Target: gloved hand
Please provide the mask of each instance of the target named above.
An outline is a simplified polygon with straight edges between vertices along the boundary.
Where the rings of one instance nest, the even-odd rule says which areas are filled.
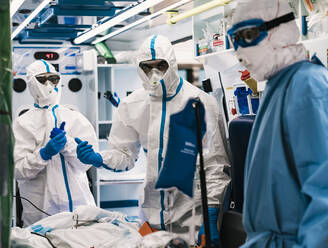
[[[78,144],[77,149],[77,156],[80,161],[85,164],[91,164],[97,168],[103,165],[103,161],[102,156],[98,153],[94,152],[92,145],[88,145],[88,142],[86,141],[82,141],[78,138],[75,138],[76,143]]]
[[[44,147],[40,150],[40,154],[43,160],[50,160],[52,157],[53,156],[59,153],[64,147],[67,141],[66,136],[66,131],[62,132],[55,137],[49,140],[45,147]]]
[[[213,244],[216,248],[220,243],[220,238],[219,233],[217,228],[217,224],[219,212],[219,209],[217,208],[208,208],[209,219],[210,233],[211,243],[213,247]],[[201,242],[201,237],[204,233],[205,235],[205,228],[203,223],[198,234],[198,243],[200,246]]]
[[[60,126],[60,128],[55,127],[55,128],[52,129],[50,136],[51,139],[58,135],[59,134],[63,132],[64,132],[64,128],[66,123],[64,122],[62,122]]]

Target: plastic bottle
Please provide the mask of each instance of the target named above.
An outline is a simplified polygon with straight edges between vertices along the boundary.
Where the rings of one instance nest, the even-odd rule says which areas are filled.
[[[251,77],[249,71],[247,70],[243,70],[245,71],[238,71],[242,73],[241,78],[241,80],[245,82],[251,90],[252,90],[253,94],[257,94],[258,93],[257,88],[257,81],[253,78]]]
[[[251,76],[248,70],[243,70],[245,71],[239,71],[242,73],[241,78],[242,82],[243,80],[251,90],[252,91],[250,95],[251,110],[252,114],[256,114],[258,110],[259,106],[259,94],[257,90],[257,81],[253,78]]]
[[[251,113],[250,111],[249,104],[249,95],[251,94],[251,90],[246,88],[246,86],[237,86],[239,85],[233,87],[235,88],[234,93],[237,109],[237,112],[242,115],[247,115]]]

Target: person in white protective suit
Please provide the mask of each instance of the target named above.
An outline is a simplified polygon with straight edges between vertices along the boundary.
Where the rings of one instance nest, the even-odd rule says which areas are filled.
[[[86,139],[97,148],[97,140],[93,127],[85,117],[80,113],[67,108],[58,104],[60,99],[61,87],[57,87],[60,81],[60,76],[51,64],[43,60],[38,60],[31,64],[27,69],[27,82],[30,93],[34,99],[34,108],[28,111],[15,119],[13,126],[15,141],[14,153],[15,171],[15,179],[17,180],[20,192],[20,196],[25,198],[50,215],[64,211],[73,211],[77,206],[84,205],[95,205],[93,197],[90,191],[86,172],[90,167],[81,163],[76,155],[76,144],[73,138],[78,136]],[[23,211],[22,218],[25,227],[47,216],[30,204],[27,200],[22,199]]]
[[[207,131],[203,139],[208,199],[209,206],[215,210],[211,232],[216,233],[212,237],[217,243],[219,239],[217,227],[217,218],[218,210],[222,204],[230,179],[223,169],[230,166],[219,126],[219,121],[224,121],[215,98],[211,96],[179,77],[177,63],[172,44],[167,38],[160,35],[154,35],[145,40],[138,52],[136,61],[138,73],[143,82],[143,88],[136,90],[121,102],[115,115],[109,139],[109,149],[96,154],[86,141],[77,140],[78,146],[77,150],[78,156],[82,162],[105,168],[124,171],[133,168],[141,146],[145,151],[147,159],[147,171],[143,197],[141,205],[145,218],[153,227],[163,230],[171,230],[189,240],[188,229],[195,223],[198,230],[202,223],[199,179],[196,180],[194,197],[195,203],[196,216],[192,219],[192,212],[194,201],[175,189],[173,195],[173,207],[169,208],[167,192],[155,190],[155,184],[167,150],[170,116],[183,110],[190,98],[199,98],[204,105],[206,118]]]

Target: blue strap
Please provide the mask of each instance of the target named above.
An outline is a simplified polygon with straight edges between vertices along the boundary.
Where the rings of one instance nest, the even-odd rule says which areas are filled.
[[[165,84],[163,80],[160,80],[163,92],[162,101],[162,113],[160,129],[160,139],[158,157],[158,171],[160,171],[162,162],[163,143],[164,130],[165,126],[166,112],[166,88]]]
[[[73,210],[73,205],[70,189],[69,187],[67,174],[65,161],[64,156],[60,153],[61,162],[62,164],[62,168],[65,184],[67,194],[69,203],[69,211],[72,212]]]
[[[183,83],[183,80],[180,76],[180,82],[176,90],[176,93],[172,96],[167,98],[166,96],[167,96],[166,88],[163,78],[160,82],[162,87],[163,94],[162,99],[162,113],[160,131],[160,139],[158,157],[158,171],[160,171],[162,164],[163,157],[162,159],[163,147],[164,133],[166,114],[166,102],[171,100],[172,99],[178,94],[182,87]],[[160,191],[161,200],[161,209],[160,213],[161,227],[162,230],[165,230],[164,217],[165,206],[164,203],[164,191]]]
[[[183,84],[183,80],[181,76],[180,79],[180,81],[178,87],[177,86],[176,92],[173,96],[166,98],[166,101],[170,101],[171,100],[178,94],[181,89]]]
[[[163,92],[162,101],[162,113],[160,131],[160,139],[158,157],[158,171],[160,171],[162,163],[163,157],[162,159],[163,147],[163,141],[165,124],[166,114],[166,89],[165,84],[163,80],[160,80]],[[161,209],[160,213],[161,227],[162,230],[165,230],[164,217],[164,212],[165,208],[164,201],[164,191],[162,191],[160,192],[161,200]]]
[[[34,107],[36,108],[43,109],[48,109],[49,107],[50,106],[46,106],[40,107],[38,104],[34,103]]]
[[[158,171],[160,171],[162,164],[162,160],[163,160],[162,156],[163,150],[163,140],[165,123],[166,113],[166,101],[170,101],[172,99],[178,94],[181,89],[183,82],[183,80],[180,76],[180,82],[177,88],[176,92],[173,96],[166,98],[167,94],[165,84],[163,80],[160,81],[162,86],[163,93],[162,100],[162,115],[161,119],[160,136],[160,140],[158,156]],[[164,201],[164,191],[160,191],[161,201],[161,209],[160,213],[161,225],[161,229],[165,231],[164,216],[164,212],[165,208]],[[151,53],[152,57],[152,60],[156,60],[155,42],[157,35],[154,35],[151,41],[150,46]]]
[[[47,72],[49,73],[50,72],[50,68],[49,65],[45,60],[41,59],[40,62],[41,60],[46,67]]]
[[[58,127],[57,122],[57,118],[55,113],[55,109],[59,107],[58,106],[57,104],[52,108],[52,112],[55,119],[55,127],[57,128]]]
[[[60,152],[59,156],[60,155],[62,167],[62,170],[64,178],[66,190],[68,198],[69,204],[69,211],[72,212],[73,210],[73,203],[69,186],[67,174],[65,161],[64,157]],[[55,109],[59,107],[60,106],[56,105],[52,108],[52,112],[55,120],[55,125],[56,129],[58,127],[56,114],[55,113]]]
[[[154,46],[155,48],[155,41],[158,35],[154,35],[152,39],[150,44],[150,48],[151,52],[152,60],[155,60],[156,58],[156,54]]]

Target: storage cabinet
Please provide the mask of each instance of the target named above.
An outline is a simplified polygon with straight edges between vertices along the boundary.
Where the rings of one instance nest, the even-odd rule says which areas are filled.
[[[227,5],[218,7],[194,16],[193,19],[193,30],[194,52],[195,58],[203,64],[206,76],[210,80],[213,92],[222,106],[222,96],[225,95],[226,114],[229,121],[236,117],[237,106],[234,94],[237,87],[246,87],[246,85],[241,79],[241,75],[240,71],[244,71],[245,69],[236,58],[234,50],[230,48],[232,44],[229,44],[227,37],[227,31],[232,25],[232,9],[237,6],[238,1],[234,0]],[[296,22],[299,28],[300,36],[300,41],[306,46],[308,58],[310,58],[315,54],[326,67],[328,63],[328,15],[311,14],[311,18],[308,17],[308,8],[304,0],[287,0],[292,9],[296,18]],[[204,4],[206,0],[194,0],[194,7]],[[258,87],[259,91],[263,91],[265,87],[265,82],[259,82]],[[316,4],[324,4],[325,0],[321,2],[317,1]],[[307,1],[311,3],[316,1]]]
[[[96,201],[97,206],[110,210],[116,210],[131,215],[138,215],[138,197],[142,192],[142,187],[145,175],[146,163],[146,159],[142,148],[138,159],[134,168],[129,171],[116,173],[105,169],[100,169],[92,168],[93,191]],[[137,70],[134,65],[126,64],[98,64],[96,69],[95,78],[97,85],[97,113],[96,129],[98,137],[100,151],[107,149],[108,145],[108,140],[113,120],[117,109],[109,100],[104,97],[104,93],[110,90],[113,95],[115,91],[121,101],[129,94],[135,90],[142,87],[142,83],[137,74]]]
[[[224,6],[220,6],[194,16],[192,20],[193,28],[194,54],[196,58],[203,60],[210,55],[217,55],[228,50],[228,52],[232,51],[227,35],[227,31],[232,25],[232,10],[237,6],[238,2],[237,0],[233,0],[228,4]],[[292,0],[287,0],[287,1],[295,15],[296,21],[300,31],[301,36],[301,40],[308,40],[320,38],[320,39],[327,35],[328,25],[328,16],[323,13],[311,14],[312,18],[309,18],[309,8],[307,4],[317,1]],[[194,0],[194,7],[199,6],[209,1],[206,0]],[[318,2],[314,4],[322,4],[321,8],[325,8],[324,3]]]

